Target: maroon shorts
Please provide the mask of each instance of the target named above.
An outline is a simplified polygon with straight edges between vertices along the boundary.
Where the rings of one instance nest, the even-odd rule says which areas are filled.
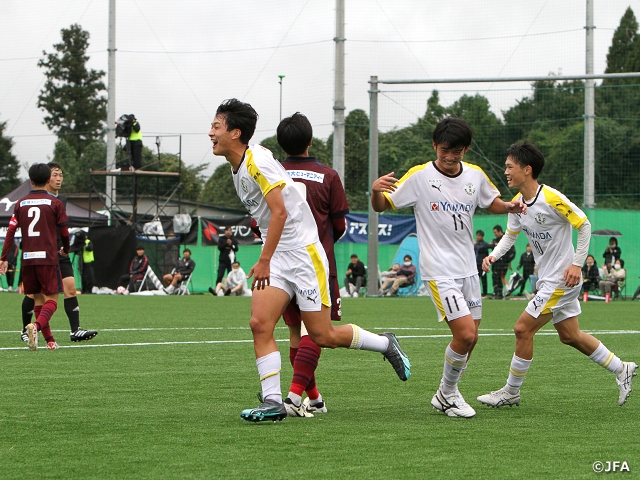
[[[336,276],[330,276],[328,281],[329,285],[329,294],[331,301],[331,320],[336,321],[341,321],[341,300],[339,290],[339,284]],[[283,316],[286,325],[291,326],[300,325],[302,320],[301,314],[295,298],[293,298],[284,311]]]
[[[59,265],[22,265],[22,275],[24,294],[38,294],[51,295],[63,292],[61,272]]]

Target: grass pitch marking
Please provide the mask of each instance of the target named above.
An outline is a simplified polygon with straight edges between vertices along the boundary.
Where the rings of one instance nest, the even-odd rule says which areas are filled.
[[[78,345],[60,345],[59,349],[95,348],[116,347],[139,347],[156,346],[179,345],[205,345],[249,343],[253,343],[253,339],[242,339],[240,340],[220,340],[198,341],[192,341],[148,342],[120,343],[97,344],[99,343],[85,343]],[[105,329],[100,331],[142,331],[165,330],[221,330],[226,328],[141,328],[139,329]],[[585,330],[585,332],[595,335],[627,335],[640,334],[640,330]],[[399,339],[428,339],[451,338],[451,333],[445,334],[417,335],[406,335],[398,336]],[[512,332],[507,333],[479,333],[479,337],[504,337],[513,336]],[[556,330],[541,330],[535,335],[540,336],[550,336],[557,335]],[[7,351],[26,350],[25,346],[18,347],[8,347],[0,348],[0,351]],[[2,331],[1,333],[9,333],[16,334],[20,331]],[[288,342],[288,339],[276,339],[276,342]],[[394,329],[397,330],[420,330],[418,329]],[[237,330],[245,328],[228,328],[231,330]],[[393,328],[385,329],[377,329],[375,330],[394,330]],[[47,349],[43,346],[38,349]]]

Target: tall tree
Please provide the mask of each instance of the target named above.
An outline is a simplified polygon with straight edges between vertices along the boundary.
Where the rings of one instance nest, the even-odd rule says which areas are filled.
[[[344,173],[345,189],[351,211],[366,211],[368,208],[368,198],[367,194],[369,187],[368,171],[369,159],[369,119],[366,113],[362,109],[357,109],[350,112],[345,119],[345,169]]]
[[[4,135],[4,131],[6,127],[6,122],[0,122],[0,198],[17,187],[20,183],[18,176],[19,168],[19,164],[16,158],[11,151],[14,144],[12,138]]]
[[[61,30],[62,42],[54,45],[55,53],[42,52],[44,56],[37,65],[45,70],[46,82],[38,98],[38,107],[49,113],[44,118],[44,122],[60,139],[64,139],[75,151],[77,155],[81,155],[84,149],[91,143],[102,138],[104,133],[104,120],[106,116],[106,98],[103,94],[105,86],[101,79],[104,77],[105,72],[86,68],[89,57],[86,53],[89,46],[89,32],[82,30],[81,25],[75,24],[66,29]]]
[[[607,55],[607,67],[604,73],[620,73],[638,71],[633,69],[629,70],[630,64],[630,57],[638,41],[638,23],[631,7],[628,7],[623,16],[618,27],[615,31],[613,37],[612,42]]]

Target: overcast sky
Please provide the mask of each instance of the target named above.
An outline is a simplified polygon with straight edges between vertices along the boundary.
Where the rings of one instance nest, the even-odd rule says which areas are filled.
[[[280,91],[278,75],[285,75],[282,91],[283,116],[299,111],[310,117],[316,137],[326,139],[333,129],[335,0],[221,1],[130,0],[117,2],[116,116],[134,112],[141,124],[146,145],[155,149],[155,135],[182,135],[182,159],[188,164],[208,164],[207,174],[225,160],[213,156],[207,133],[216,108],[222,100],[235,97],[252,104],[261,116],[253,142],[274,135],[279,119]],[[368,82],[371,74],[383,79],[417,79],[536,76],[552,73],[569,75],[585,73],[585,44],[586,0],[452,0],[448,2],[421,0],[346,0],[346,112],[359,108],[369,111]],[[15,140],[14,153],[22,164],[51,158],[56,138],[42,122],[44,113],[35,106],[45,77],[37,65],[43,50],[51,52],[60,39],[60,30],[78,22],[90,35],[90,67],[107,71],[108,0],[2,0],[0,20],[0,121],[8,121],[5,133]],[[401,87],[386,87],[390,92],[381,98],[380,128],[404,127],[424,112],[431,86],[411,86],[411,93],[395,94]],[[595,73],[604,73],[610,40],[627,6],[640,16],[640,0],[595,0]],[[498,84],[438,86],[445,106],[464,93],[487,95],[497,115],[527,93],[527,84]],[[178,142],[174,137],[162,139],[161,151],[178,153]]]

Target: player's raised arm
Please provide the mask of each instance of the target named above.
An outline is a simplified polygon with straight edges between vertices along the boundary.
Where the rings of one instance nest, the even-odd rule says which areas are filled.
[[[371,201],[373,209],[377,212],[381,212],[391,207],[389,200],[382,193],[392,193],[396,188],[396,184],[399,180],[394,177],[394,172],[390,172],[374,181],[371,187]]]
[[[509,201],[511,202],[505,202],[498,197],[496,197],[491,205],[487,209],[489,212],[497,214],[526,214],[527,207],[525,203],[521,200]]]

